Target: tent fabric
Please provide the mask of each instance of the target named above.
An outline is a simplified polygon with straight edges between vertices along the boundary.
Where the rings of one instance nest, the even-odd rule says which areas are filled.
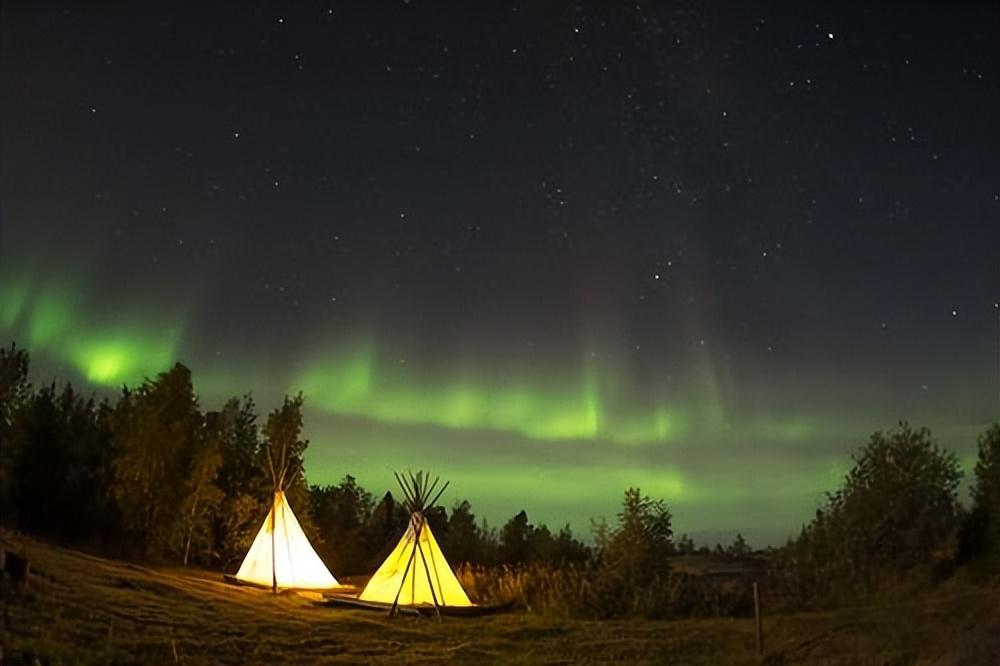
[[[435,599],[431,592],[432,587],[438,606],[465,607],[473,606],[437,543],[428,524],[421,514],[413,514],[406,532],[395,548],[372,577],[358,598],[363,601],[392,604],[398,592],[398,604],[402,606],[412,606],[424,604],[434,604]],[[416,534],[419,528],[419,549],[416,548]]]
[[[235,577],[240,581],[271,587],[276,580],[278,588],[323,589],[338,587],[338,583],[314,550],[296,518],[282,491],[276,491],[272,507]],[[272,543],[274,548],[274,556],[272,559]]]

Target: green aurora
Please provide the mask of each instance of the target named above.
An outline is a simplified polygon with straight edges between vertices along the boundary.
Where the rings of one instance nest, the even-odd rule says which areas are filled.
[[[118,321],[113,325],[95,324],[83,316],[79,308],[80,296],[65,285],[32,288],[26,279],[7,282],[0,291],[0,323],[5,331],[22,332],[22,340],[29,349],[70,366],[79,376],[95,386],[114,387],[137,382],[170,366],[177,354],[177,330],[168,324],[150,327],[137,320]]]
[[[327,344],[279,370],[232,357],[223,362],[186,338],[176,318],[141,309],[101,320],[89,315],[95,306],[70,285],[7,278],[0,282],[0,331],[32,351],[36,382],[55,376],[90,385],[101,394],[138,383],[180,360],[191,366],[204,408],[213,408],[229,397],[251,392],[264,413],[286,393],[305,393],[309,477],[312,483],[334,483],[349,473],[374,492],[391,488],[392,469],[428,467],[452,480],[452,499],[466,498],[494,524],[525,507],[532,519],[557,526],[567,522],[586,534],[589,517],[613,516],[622,491],[632,484],[672,504],[678,530],[713,536],[741,529],[761,542],[775,542],[792,533],[848,468],[850,450],[862,444],[870,431],[894,425],[879,421],[874,411],[797,412],[739,409],[725,404],[712,363],[706,356],[682,384],[683,390],[631,386],[623,369],[600,357],[585,358],[574,368],[520,365],[501,373],[463,363],[459,370],[424,368],[415,357],[406,363],[372,339],[356,336],[339,346]],[[948,445],[962,449],[965,467],[978,427],[938,420],[936,434]]]

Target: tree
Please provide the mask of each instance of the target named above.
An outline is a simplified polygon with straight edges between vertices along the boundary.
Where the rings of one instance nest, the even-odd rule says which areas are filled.
[[[0,508],[0,524],[14,523],[13,487],[17,476],[12,472],[16,455],[15,418],[28,401],[31,394],[31,386],[28,380],[30,361],[29,353],[12,343],[9,348],[0,348]]]
[[[481,535],[469,502],[463,500],[454,504],[448,520],[446,538],[438,538],[442,548],[453,565],[464,563],[483,563],[483,551]]]
[[[746,557],[752,553],[752,549],[745,540],[742,534],[738,532],[731,545],[726,548],[726,554],[735,557]]]
[[[184,543],[182,562],[186,566],[189,562],[193,545],[200,560],[205,561],[213,552],[212,527],[225,493],[215,484],[222,461],[222,443],[225,437],[225,423],[219,413],[211,413],[206,416],[201,436],[191,440],[192,450],[185,453],[189,459],[186,465],[188,472],[184,479],[184,495],[181,506],[181,516],[183,521]]]
[[[678,554],[683,554],[683,555],[695,553],[697,549],[693,539],[688,534],[682,534],[677,540],[675,544],[675,549]]]
[[[555,562],[556,557],[555,549],[556,549],[555,540],[551,532],[546,525],[540,524],[536,526],[529,525],[525,540],[525,561],[529,563],[543,563],[547,564]]]
[[[28,380],[28,375],[30,363],[30,356],[27,350],[17,348],[16,343],[11,343],[9,348],[0,348],[0,425],[2,433],[8,433],[13,424],[14,415],[20,407],[26,403],[31,393],[31,385]]]
[[[1000,423],[993,425],[979,436],[977,443],[978,452],[976,465],[974,469],[975,479],[972,489],[973,506],[964,526],[962,536],[964,556],[976,560],[978,565],[990,573],[1000,574]]]
[[[11,449],[4,454],[10,457],[10,503],[4,505],[17,507],[16,523],[21,529],[33,533],[53,536],[57,529],[56,521],[60,518],[61,498],[49,497],[49,491],[61,493],[68,465],[65,426],[59,411],[55,384],[40,389],[19,411],[16,428],[12,428],[3,448]]]
[[[177,363],[172,369],[157,376],[156,380],[146,380],[135,392],[122,394],[114,418],[114,435],[116,456],[113,462],[115,496],[121,509],[124,525],[135,537],[140,548],[148,556],[160,558],[182,549],[184,529],[183,506],[192,489],[186,482],[190,477],[203,436],[203,421],[193,389],[190,370]]]
[[[231,398],[218,414],[218,432],[220,439],[221,462],[216,483],[224,496],[217,512],[214,527],[215,551],[225,569],[246,554],[259,527],[263,516],[268,509],[273,487],[258,429],[256,407],[251,397],[247,395],[243,399]]]
[[[617,527],[596,534],[603,564],[623,581],[626,587],[647,585],[650,580],[669,572],[668,557],[674,553],[672,538],[672,515],[664,502],[642,495],[639,488],[631,487],[624,494],[622,509],[618,516]]]
[[[245,493],[260,499],[262,493],[271,490],[271,483],[266,466],[265,455],[259,437],[256,408],[251,396],[247,395],[242,398],[231,398],[218,413],[217,424],[222,463],[219,469],[218,480],[219,487],[229,498]]]
[[[819,510],[811,524],[804,529],[795,550],[798,562],[814,569],[809,575],[817,585],[826,585],[835,580],[855,585],[866,593],[874,592],[881,574],[904,573],[916,566],[932,563],[950,549],[956,530],[958,511],[957,489],[961,474],[955,454],[939,449],[926,428],[915,430],[904,422],[894,431],[874,433],[866,446],[853,456],[855,463],[840,489],[828,495],[826,505]]]
[[[17,524],[21,529],[65,541],[94,545],[117,528],[117,515],[107,492],[108,467],[112,454],[110,423],[110,408],[106,403],[96,404],[92,398],[84,399],[68,383],[59,390],[53,383],[31,395],[18,411],[10,442],[10,470],[17,483],[10,486],[9,504],[18,507]]]
[[[569,525],[567,523],[559,532],[554,541],[554,547],[551,561],[556,564],[584,564],[592,559],[592,553],[590,548],[581,541],[575,538]]]
[[[303,426],[302,408],[304,400],[302,393],[290,397],[286,395],[281,406],[270,413],[263,429],[264,441],[265,462],[274,482],[275,488],[282,488],[290,504],[296,512],[296,516],[303,530],[315,546],[322,540],[313,521],[310,508],[309,491],[305,478],[304,452],[310,442],[301,438]]]
[[[631,487],[625,491],[621,510],[613,527],[602,521],[594,523],[594,533],[597,550],[593,576],[595,601],[605,615],[628,614],[661,615],[669,610],[672,591],[669,557],[674,554],[671,513],[664,501],[643,496],[639,488]]]
[[[381,564],[398,542],[399,536],[406,528],[409,522],[409,514],[403,504],[396,501],[390,491],[386,493],[371,512],[365,532],[368,552],[372,553],[365,568],[369,572]]]
[[[528,521],[527,513],[523,509],[508,521],[500,530],[499,539],[499,558],[502,563],[510,565],[522,564],[528,560],[528,550],[527,546],[528,538],[532,528]]]
[[[589,561],[591,557],[591,551],[586,545],[574,538],[569,525],[565,525],[555,536],[545,524],[534,525],[530,523],[526,512],[522,510],[505,524],[499,531],[498,544],[495,546],[499,563],[513,565],[526,563],[555,565],[580,564]],[[493,536],[484,523],[479,532],[480,549],[484,555],[484,560],[491,559],[485,556],[494,548],[492,544]]]
[[[323,543],[318,549],[324,560],[339,574],[353,575],[365,572],[372,555],[365,534],[374,506],[372,495],[357,484],[353,476],[347,475],[339,485],[323,487],[314,486],[310,487],[310,503],[314,520]]]

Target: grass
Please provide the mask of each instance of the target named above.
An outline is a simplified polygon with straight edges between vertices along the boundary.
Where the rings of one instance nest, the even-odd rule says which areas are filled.
[[[480,618],[445,618],[443,622],[414,617],[387,618],[380,613],[320,606],[305,597],[225,584],[217,573],[186,569],[145,567],[99,558],[7,534],[8,550],[26,549],[33,571],[27,589],[15,588],[9,580],[2,581],[1,664],[148,663],[219,664],[266,663],[537,663],[560,664],[627,662],[655,664],[733,665],[762,663],[754,654],[753,620],[743,619],[563,621],[518,612]],[[865,665],[991,664],[1000,656],[1000,591],[955,584],[926,597],[889,605],[860,607],[829,612],[765,616],[766,664]]]

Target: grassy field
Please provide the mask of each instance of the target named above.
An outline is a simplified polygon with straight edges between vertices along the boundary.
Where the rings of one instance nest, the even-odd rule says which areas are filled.
[[[416,617],[388,619],[380,613],[325,607],[296,594],[272,595],[266,591],[224,584],[215,572],[145,567],[104,559],[7,535],[8,550],[25,548],[33,569],[27,589],[16,588],[6,579],[2,589],[2,664],[151,663],[218,664],[266,663],[541,663],[564,664],[618,662],[661,664],[756,664],[752,619],[661,621],[561,621],[517,612],[477,619],[447,618],[442,622]],[[996,591],[953,586],[924,599],[876,607],[765,617],[766,664],[863,664],[1000,664],[1000,593]]]

